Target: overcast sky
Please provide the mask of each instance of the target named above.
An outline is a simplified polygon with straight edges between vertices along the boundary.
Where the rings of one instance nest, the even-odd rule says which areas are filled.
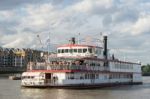
[[[39,45],[37,38],[39,34],[43,42],[47,41],[49,32],[50,32],[50,39],[52,47],[60,44],[66,43],[69,38],[73,36],[77,36],[79,32],[82,39],[84,37],[88,38],[90,37],[93,38],[100,38],[100,31],[108,35],[109,41],[109,48],[112,49],[111,52],[123,59],[124,58],[130,61],[141,61],[143,64],[150,63],[150,4],[150,0],[0,0],[0,46],[4,47],[27,48],[34,48]]]

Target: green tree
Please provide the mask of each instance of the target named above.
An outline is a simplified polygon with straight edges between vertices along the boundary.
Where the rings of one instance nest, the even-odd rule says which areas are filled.
[[[146,64],[148,65],[143,65],[142,68],[142,73],[145,75],[150,75],[150,64]]]

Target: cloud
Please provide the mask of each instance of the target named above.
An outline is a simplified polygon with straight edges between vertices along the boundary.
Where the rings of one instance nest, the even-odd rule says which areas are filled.
[[[117,23],[118,22],[136,22],[138,19],[139,15],[137,14],[139,14],[137,10],[136,9],[128,8],[124,8],[124,7],[120,9],[115,13],[114,17],[113,22]]]
[[[139,16],[138,20],[136,22],[128,24],[128,27],[124,27],[121,31],[123,32],[127,32],[134,36],[143,34],[144,35],[149,34],[150,30],[150,22],[149,24],[150,19],[150,15],[143,15],[145,16],[141,15],[143,16]]]
[[[131,29],[131,33],[134,35],[138,35],[144,33],[149,33],[150,31],[150,15],[146,16],[143,16],[140,18],[139,19],[132,27]]]
[[[81,0],[83,1],[79,2],[72,6],[72,10],[73,9],[78,12],[84,13],[97,14],[104,14],[108,12],[110,12],[114,9],[110,9],[113,7],[113,0],[100,0],[102,1],[98,0],[95,1],[91,0]]]
[[[27,34],[23,33],[25,34],[21,33],[23,34],[19,34],[7,35],[3,35],[3,38],[2,36],[1,41],[3,45],[3,47],[11,48],[15,47],[16,48],[24,48],[26,45],[26,47],[29,46],[31,47],[35,45],[36,43],[36,36],[33,34]]]
[[[1,0],[0,6],[0,10],[10,10],[21,7],[22,6],[28,4],[39,4],[45,2],[43,1],[47,1],[48,0],[43,0],[41,3],[41,0],[12,0],[14,1],[10,0]]]

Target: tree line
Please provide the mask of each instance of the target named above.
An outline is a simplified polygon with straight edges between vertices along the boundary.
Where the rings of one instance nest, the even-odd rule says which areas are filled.
[[[141,69],[142,69],[142,72],[143,76],[150,76],[150,64],[146,64],[148,65],[143,65]]]

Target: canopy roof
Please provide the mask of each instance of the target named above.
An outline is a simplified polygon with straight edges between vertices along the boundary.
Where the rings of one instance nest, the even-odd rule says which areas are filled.
[[[21,75],[24,76],[39,76],[43,73],[39,72],[25,72]]]

